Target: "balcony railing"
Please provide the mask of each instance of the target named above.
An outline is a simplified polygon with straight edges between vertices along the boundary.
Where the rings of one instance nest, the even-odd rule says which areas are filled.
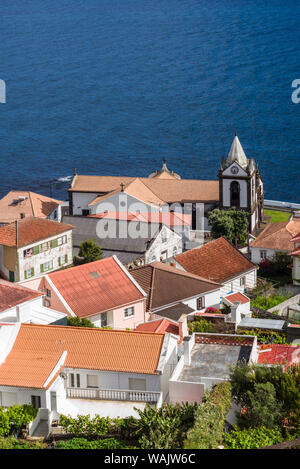
[[[159,401],[161,393],[152,391],[125,390],[106,389],[86,388],[67,388],[67,398],[81,399],[104,400],[113,400],[124,401],[139,402],[156,403]]]

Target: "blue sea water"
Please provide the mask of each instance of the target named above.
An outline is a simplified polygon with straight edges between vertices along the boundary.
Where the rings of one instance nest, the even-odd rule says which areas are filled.
[[[6,104],[0,104],[0,196],[12,189],[27,189],[67,199],[68,176],[72,175],[74,166],[80,174],[90,174],[144,176],[161,166],[162,158],[166,158],[168,166],[185,178],[216,179],[221,157],[227,155],[236,129],[247,156],[257,160],[265,184],[266,198],[300,203],[300,134],[299,129],[300,105],[292,102],[292,81],[300,78],[300,3],[292,0],[14,0],[0,0],[0,78],[6,82]]]

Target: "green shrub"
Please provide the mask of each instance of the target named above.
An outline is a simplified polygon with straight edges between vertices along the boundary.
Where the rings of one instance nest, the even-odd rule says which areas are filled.
[[[185,449],[215,449],[223,440],[223,435],[226,415],[231,407],[231,387],[229,382],[225,382],[217,385],[212,390],[205,398],[203,402],[199,405],[194,426],[188,431],[184,446]]]
[[[237,428],[229,434],[225,434],[224,439],[224,445],[226,449],[252,449],[261,448],[265,446],[268,446],[282,442],[283,438],[279,429],[277,428],[272,429],[268,428],[261,426],[263,427],[258,427],[241,430],[237,429]]]
[[[109,438],[101,440],[88,440],[85,438],[73,438],[66,441],[61,441],[57,442],[54,448],[57,449],[122,449],[127,448],[125,444],[113,438]]]
[[[91,321],[86,318],[81,318],[77,316],[73,317],[68,317],[67,320],[67,324],[68,326],[79,327],[87,327],[94,328],[95,326]]]
[[[0,450],[3,449],[45,449],[47,445],[41,442],[30,442],[23,440],[19,440],[15,439],[12,435],[7,437],[0,437]]]
[[[182,448],[183,442],[187,432],[194,423],[197,408],[197,404],[175,404],[168,403],[159,408],[153,408],[147,403],[143,411],[139,409],[134,409],[139,413],[139,418],[131,422],[134,428],[135,435],[138,439],[139,444],[142,449],[176,449]]]
[[[269,367],[253,364],[240,363],[240,364],[230,369],[230,376],[232,387],[232,394],[235,401],[244,407],[251,410],[251,401],[249,391],[254,394],[256,383],[271,383],[274,387],[277,401],[282,404],[282,419],[286,418],[291,425],[297,424],[300,420],[300,364],[292,365],[285,370],[280,366],[273,366]]]
[[[270,330],[253,329],[249,330],[238,329],[236,334],[243,335],[253,335],[257,336],[257,341],[260,343],[267,343],[282,344],[286,344],[287,342],[286,336],[283,334]]]
[[[0,407],[0,436],[6,436],[15,432],[18,433],[36,417],[38,411],[39,410],[30,405],[25,404],[23,405],[16,405],[9,407]]]
[[[251,300],[251,306],[259,307],[259,308],[267,310],[272,308],[281,303],[287,300],[289,297],[282,294],[272,294],[266,298],[263,296],[257,296],[255,299]]]
[[[212,322],[202,319],[195,319],[194,321],[190,321],[188,322],[188,326],[190,334],[194,333],[195,332],[199,332],[208,333],[215,332],[215,326]]]
[[[75,434],[73,436],[79,436],[83,435],[90,436],[97,435],[101,436],[108,433],[112,422],[109,417],[101,417],[97,415],[93,418],[90,417],[90,415],[78,415],[75,419],[70,416],[60,415],[60,424],[67,433]]]

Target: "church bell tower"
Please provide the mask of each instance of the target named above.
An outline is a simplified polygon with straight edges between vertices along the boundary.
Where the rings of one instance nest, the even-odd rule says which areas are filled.
[[[235,208],[249,213],[249,232],[253,234],[257,231],[263,219],[263,198],[264,200],[263,183],[260,174],[254,160],[247,158],[237,135],[235,134],[228,156],[222,159],[218,175],[219,179],[219,209],[226,209]]]

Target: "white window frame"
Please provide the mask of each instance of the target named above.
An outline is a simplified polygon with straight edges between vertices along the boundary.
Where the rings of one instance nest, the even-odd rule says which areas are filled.
[[[125,319],[129,318],[134,317],[135,313],[134,311],[134,307],[133,306],[131,307],[125,308],[124,311],[124,319]],[[131,311],[131,314],[128,313]]]
[[[86,375],[87,379],[87,388],[94,388],[94,389],[99,387],[98,384],[98,376],[93,374],[88,374]],[[89,380],[90,378],[93,382],[94,379],[97,384],[96,385],[92,384],[89,384]]]
[[[260,259],[263,260],[267,258],[267,251],[265,250],[260,250]]]

